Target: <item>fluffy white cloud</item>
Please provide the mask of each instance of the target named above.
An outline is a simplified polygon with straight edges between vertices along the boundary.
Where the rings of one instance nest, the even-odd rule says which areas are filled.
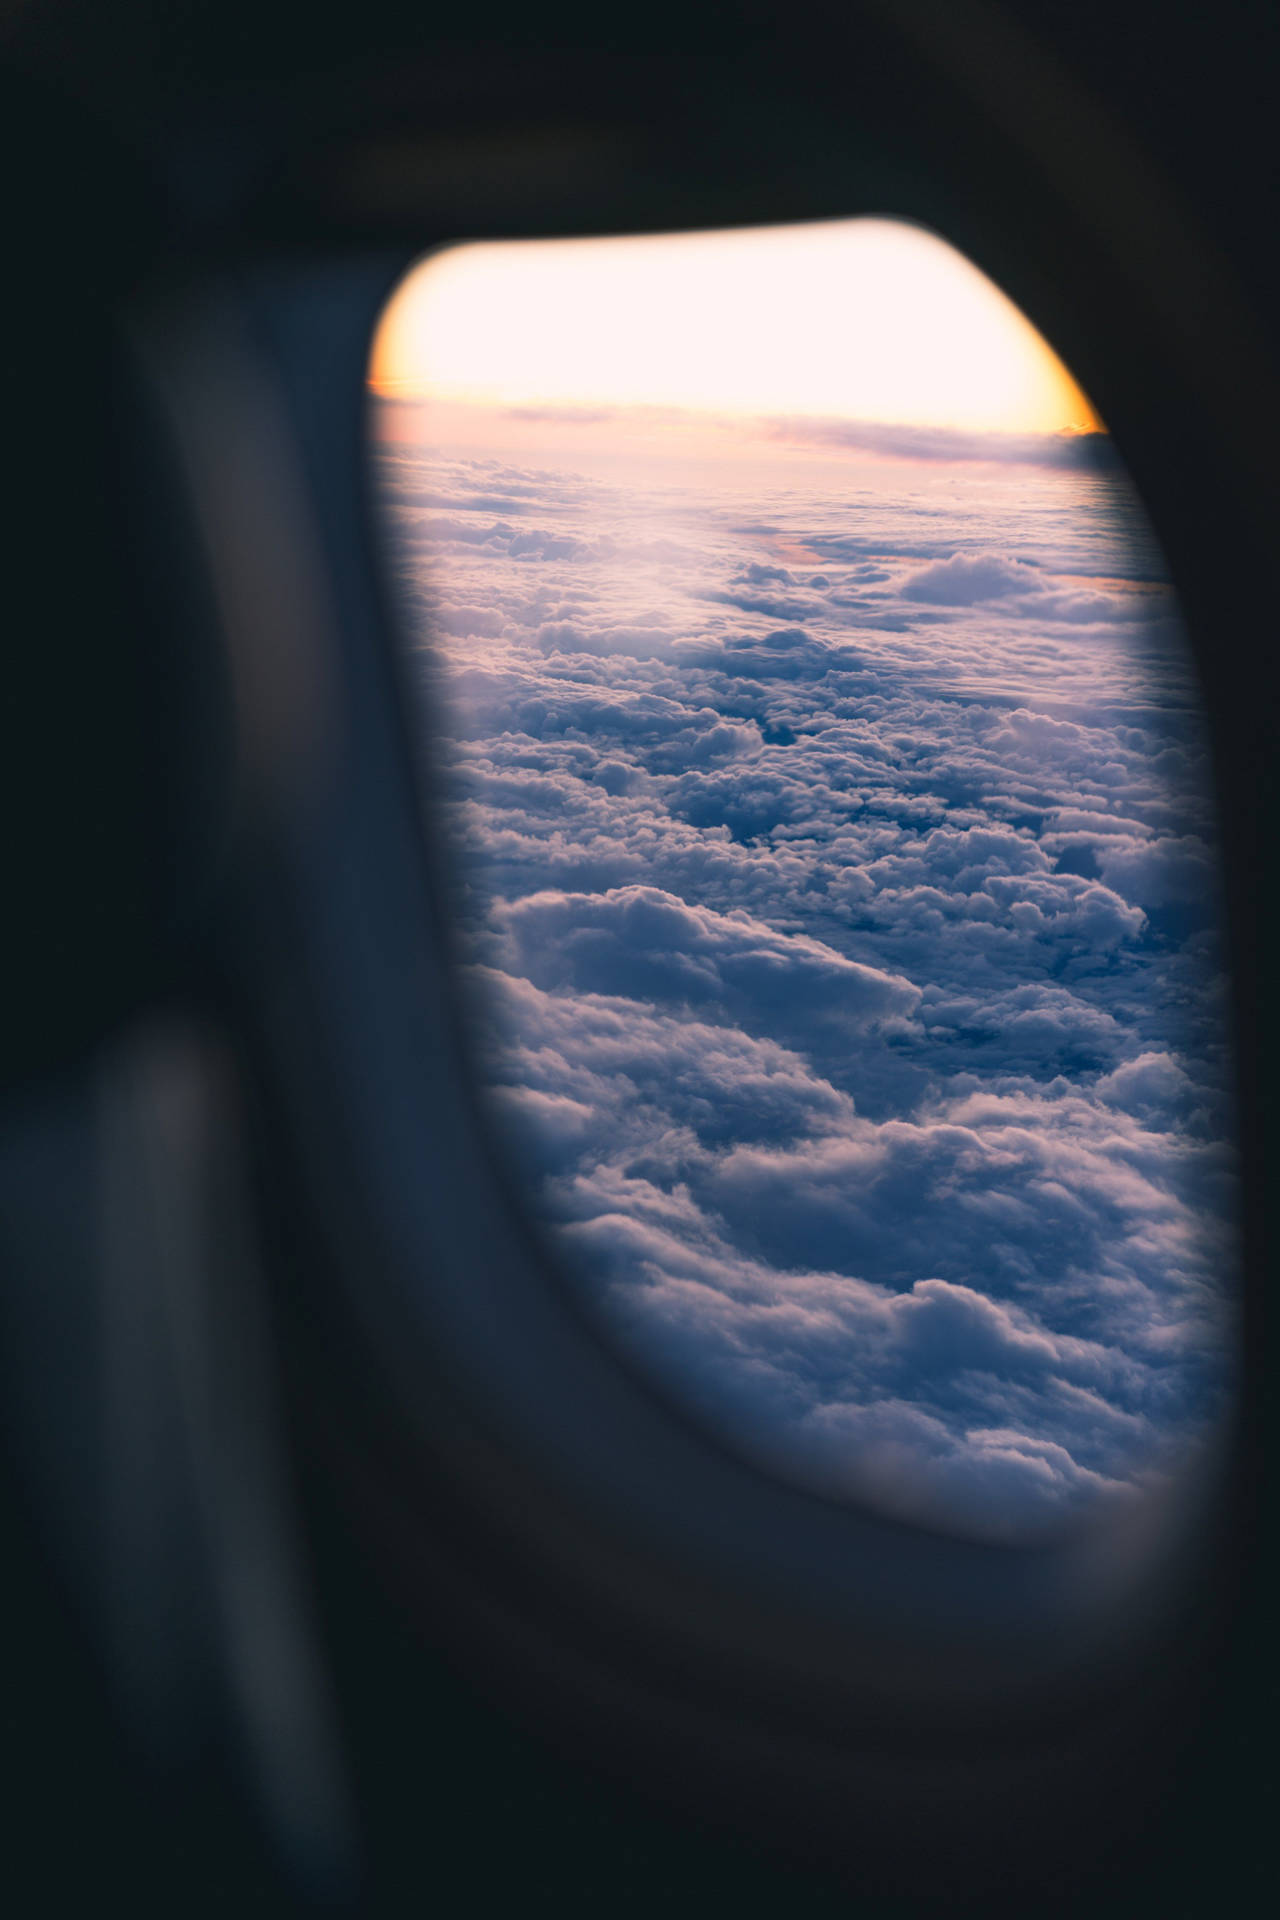
[[[1211,803],[1193,682],[1150,533],[1121,481],[1029,447],[945,490],[895,471],[897,491],[742,501],[398,451],[386,456],[405,602],[428,698],[424,722],[449,765],[473,1003],[498,1124],[585,1292],[632,1350],[759,1456],[825,1486],[883,1498],[918,1516],[1011,1535],[1093,1501],[1130,1498],[1203,1430],[1228,1385],[1234,1187]]]

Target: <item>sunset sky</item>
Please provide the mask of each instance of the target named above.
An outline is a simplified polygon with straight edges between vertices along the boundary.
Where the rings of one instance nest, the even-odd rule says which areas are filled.
[[[865,219],[745,232],[464,245],[429,257],[408,275],[384,313],[371,364],[371,386],[381,397],[546,408],[676,408],[717,415],[859,421],[999,434],[1048,434],[1098,430],[1089,402],[1034,328],[979,270],[938,237],[899,222]]]

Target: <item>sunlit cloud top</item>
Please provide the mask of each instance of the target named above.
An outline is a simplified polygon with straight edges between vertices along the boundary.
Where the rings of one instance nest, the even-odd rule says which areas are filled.
[[[382,395],[516,406],[674,407],[718,414],[841,419],[982,432],[1034,434],[1098,430],[1100,422],[1066,369],[1023,315],[974,265],[936,236],[899,222],[867,219],[745,231],[582,240],[468,244],[430,256],[407,275],[384,312],[371,360],[370,385]]]

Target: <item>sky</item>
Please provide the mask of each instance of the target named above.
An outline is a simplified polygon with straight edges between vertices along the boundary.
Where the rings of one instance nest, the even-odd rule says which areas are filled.
[[[637,1366],[767,1470],[937,1526],[1010,1539],[1060,1526],[1164,1483],[1211,1428],[1230,1388],[1235,1185],[1213,814],[1194,677],[1162,554],[1097,420],[1042,341],[975,270],[930,235],[864,222],[751,235],[458,249],[408,278],[374,351],[374,455],[427,753],[443,763],[476,1056],[508,1156],[580,1299]]]
[[[535,406],[667,407],[734,415],[775,415],[1004,432],[1082,431],[1100,424],[1084,395],[1017,308],[979,271],[933,235],[900,222],[867,219],[759,230],[607,240],[473,244],[430,257],[401,284],[380,324],[369,378],[384,395]],[[867,298],[867,287],[892,288],[892,297]]]

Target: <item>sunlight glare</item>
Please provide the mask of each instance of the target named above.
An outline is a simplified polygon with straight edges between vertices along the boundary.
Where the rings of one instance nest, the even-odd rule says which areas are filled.
[[[1085,396],[1038,332],[981,271],[934,234],[897,221],[861,219],[768,229],[601,239],[467,244],[433,254],[408,274],[385,311],[375,344],[369,384],[382,397],[451,399],[500,406],[676,408],[735,415],[840,419],[997,432],[1095,432],[1100,424]]]

